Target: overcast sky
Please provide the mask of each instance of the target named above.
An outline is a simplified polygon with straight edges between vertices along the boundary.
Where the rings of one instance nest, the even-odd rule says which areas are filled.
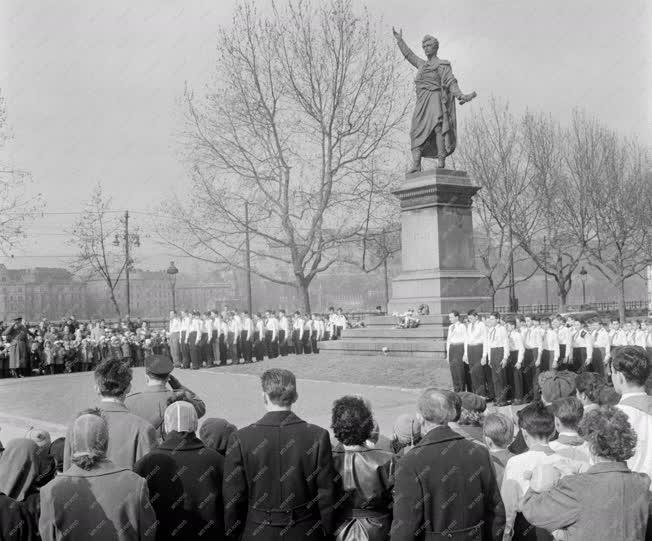
[[[44,194],[49,213],[78,211],[99,179],[114,198],[114,208],[150,212],[165,194],[184,185],[184,170],[179,162],[178,141],[181,117],[180,101],[186,80],[200,94],[214,67],[217,26],[230,23],[234,4],[231,0],[114,0],[107,2],[80,0],[4,0],[0,4],[0,87],[7,103],[8,122],[14,137],[9,156],[15,166],[32,172],[36,188]],[[527,107],[548,112],[563,122],[575,107],[583,107],[623,134],[636,135],[646,144],[652,144],[650,107],[652,79],[650,64],[652,19],[649,0],[549,0],[542,2],[515,0],[459,0],[452,2],[425,0],[375,0],[367,5],[387,26],[387,40],[391,40],[391,25],[402,27],[406,41],[416,49],[423,34],[431,33],[440,39],[440,57],[450,59],[463,92],[477,91],[480,97],[469,106],[478,108],[491,93],[509,100],[516,112]],[[74,216],[51,214],[29,227],[30,236],[13,261],[0,258],[8,267],[61,265],[61,255],[73,253],[63,232]],[[159,268],[172,258],[168,250],[145,238],[139,256],[143,267]],[[134,213],[134,223],[145,218]]]

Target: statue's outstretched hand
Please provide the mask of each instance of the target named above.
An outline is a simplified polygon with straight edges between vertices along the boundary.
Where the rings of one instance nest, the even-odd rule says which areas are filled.
[[[393,34],[394,36],[397,40],[402,39],[402,29],[399,29],[398,33],[397,31],[393,26],[392,28]]]
[[[477,96],[476,92],[473,92],[469,94],[464,94],[458,98],[459,104],[462,105],[468,102],[469,102]]]

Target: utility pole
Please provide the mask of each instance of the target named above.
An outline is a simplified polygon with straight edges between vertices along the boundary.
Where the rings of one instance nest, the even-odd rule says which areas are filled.
[[[544,277],[545,283],[544,281],[545,289],[545,297],[546,311],[549,304],[549,293],[548,278],[548,274],[544,272]],[[543,237],[544,249],[544,260],[547,265],[547,259],[548,255],[547,248],[547,240],[546,236]]]
[[[383,263],[384,271],[384,277],[385,297],[385,312],[388,313],[389,295],[389,283],[387,258],[386,257]]]
[[[130,279],[129,275],[130,263],[130,255],[129,246],[130,242],[128,225],[129,221],[129,214],[127,209],[124,216],[125,226],[124,241],[125,239],[125,257],[126,263],[125,267],[126,289],[126,296],[127,316],[130,316],[131,311],[130,308]]]
[[[252,294],[251,271],[251,266],[249,226],[249,214],[248,203],[249,202],[245,201],[245,223],[246,227],[245,234],[246,261],[247,283],[247,303],[248,309],[250,316],[253,312],[252,307]]]
[[[518,299],[516,298],[515,287],[515,279],[514,258],[513,237],[511,225],[511,221],[510,220],[509,239],[510,260],[509,263],[509,311],[513,313],[518,313]]]

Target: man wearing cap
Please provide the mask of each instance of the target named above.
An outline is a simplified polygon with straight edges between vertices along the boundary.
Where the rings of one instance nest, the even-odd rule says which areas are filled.
[[[146,381],[144,390],[130,395],[125,399],[125,404],[130,412],[150,422],[157,432],[159,438],[164,437],[164,413],[168,405],[169,399],[182,394],[185,400],[193,405],[200,419],[205,413],[206,409],[204,402],[193,392],[181,384],[171,373],[174,367],[171,359],[163,355],[151,355],[145,359],[145,373]],[[165,387],[167,382],[171,388]]]

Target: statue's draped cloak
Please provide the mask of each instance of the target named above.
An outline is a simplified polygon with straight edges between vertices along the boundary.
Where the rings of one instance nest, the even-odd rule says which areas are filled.
[[[456,147],[456,134],[457,130],[456,119],[455,96],[461,94],[449,62],[435,57],[421,64],[415,77],[416,95],[416,101],[410,133],[412,149],[421,148],[423,157],[432,158],[439,157],[434,132],[436,126],[441,125],[445,148],[445,156],[452,154]]]

